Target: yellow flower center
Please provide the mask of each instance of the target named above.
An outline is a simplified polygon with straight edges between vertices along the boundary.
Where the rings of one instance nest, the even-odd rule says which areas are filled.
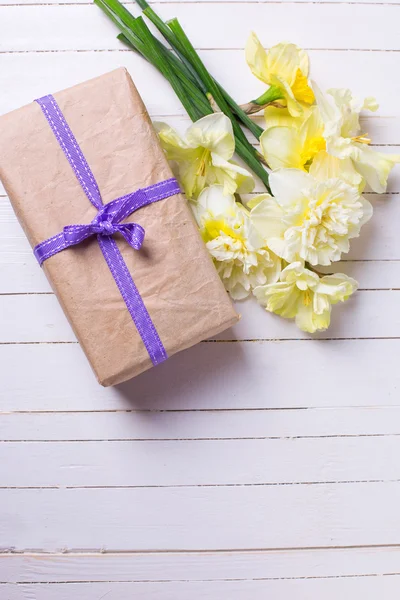
[[[295,79],[291,87],[294,97],[299,101],[307,104],[312,105],[315,100],[315,97],[313,91],[309,85],[307,78],[302,72],[300,68],[299,68],[296,73]]]
[[[311,295],[309,290],[308,289],[304,292],[302,300],[304,305],[307,306],[309,306],[311,303]]]
[[[196,176],[202,176],[205,174],[206,166],[210,154],[210,150],[206,148],[204,148],[202,154],[200,158],[200,163],[198,168],[196,172]]]
[[[210,241],[218,237],[222,234],[224,234],[243,243],[246,241],[239,231],[239,227],[237,230],[229,225],[221,219],[219,220],[209,220],[205,222],[204,227],[203,234],[203,238],[205,242]]]
[[[322,150],[326,150],[326,141],[321,135],[320,137],[316,137],[306,140],[302,150],[301,157],[301,162],[306,170],[308,171],[312,161],[318,152]]]
[[[368,133],[364,133],[366,134],[361,134],[357,136],[352,137],[351,139],[352,141],[367,145],[368,145],[371,143],[371,139],[368,137]]]

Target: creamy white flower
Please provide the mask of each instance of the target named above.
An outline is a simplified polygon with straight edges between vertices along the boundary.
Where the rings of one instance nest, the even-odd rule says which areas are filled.
[[[232,195],[224,195],[222,186],[215,185],[205,189],[200,195],[197,202],[192,204],[192,208],[199,227],[200,231],[226,289],[235,300],[240,300],[248,296],[254,286],[278,280],[281,261],[266,248],[264,240],[250,220],[248,211],[241,204],[237,203]]]
[[[338,179],[332,179],[322,182],[316,180],[308,173],[295,169],[281,169],[271,173],[269,182],[274,197],[264,195],[261,201],[257,202],[251,212],[251,219],[266,241],[268,247],[276,254],[288,262],[292,262],[301,259],[313,265],[328,265],[340,259],[341,254],[349,251],[349,239],[359,236],[360,228],[372,216],[372,205],[361,196],[355,188]]]
[[[328,168],[325,162],[327,156],[321,155],[318,162],[313,165],[314,172],[310,170],[316,177],[321,178],[325,170],[334,168],[339,175],[345,177],[347,182],[351,184],[362,178],[375,192],[382,193],[386,191],[388,177],[395,164],[400,162],[400,154],[392,155],[374,151],[369,146],[371,141],[367,133],[362,133],[359,120],[360,114],[363,109],[374,111],[379,107],[374,98],[367,98],[362,102],[356,101],[349,89],[332,89],[328,91],[329,98],[323,94],[314,82],[313,87],[318,105],[324,124],[324,135],[327,153],[335,158],[331,159]]]
[[[286,318],[294,318],[298,327],[305,332],[313,333],[319,330],[326,330],[330,323],[331,305],[347,300],[352,293],[356,290],[358,285],[355,280],[343,274],[328,275],[320,278],[316,273],[308,270],[300,260],[289,265],[281,271],[279,282],[256,287],[253,292],[260,304],[269,311]]]
[[[252,191],[254,184],[254,179],[248,171],[231,161],[235,150],[235,142],[231,120],[222,113],[215,113],[202,118],[190,126],[187,130],[184,138],[180,137],[178,133],[165,123],[155,122],[154,125],[158,133],[160,141],[168,159],[172,162],[173,169],[188,198],[196,198],[206,185],[223,184],[225,194],[231,194],[236,192],[245,193]]]

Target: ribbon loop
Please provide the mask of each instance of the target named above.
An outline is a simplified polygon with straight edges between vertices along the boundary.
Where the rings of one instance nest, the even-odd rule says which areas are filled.
[[[65,246],[64,249],[70,246],[75,245],[92,236],[98,235],[103,236],[112,236],[117,233],[121,234],[130,246],[135,250],[139,250],[143,243],[145,235],[145,231],[143,227],[136,223],[120,223],[121,220],[126,217],[126,206],[128,202],[136,198],[136,194],[132,194],[130,198],[122,202],[114,201],[102,207],[89,225],[77,225],[65,226],[63,230]]]
[[[90,201],[99,210],[90,224],[65,226],[62,232],[38,244],[34,249],[34,253],[40,265],[50,257],[93,236],[97,236],[98,243],[131,316],[154,365],[158,364],[167,358],[167,354],[153,323],[113,237],[117,233],[121,234],[129,245],[136,250],[141,249],[145,235],[145,229],[137,223],[121,223],[125,218],[140,208],[176,194],[180,193],[178,182],[172,178],[123,196],[103,205],[99,189],[93,174],[74,136],[53,96],[49,95],[37,100],[53,132],[72,168],[83,190]]]
[[[125,239],[130,246],[135,250],[139,250],[144,242],[145,232],[144,228],[140,225],[135,223],[128,223],[117,226],[118,231]]]

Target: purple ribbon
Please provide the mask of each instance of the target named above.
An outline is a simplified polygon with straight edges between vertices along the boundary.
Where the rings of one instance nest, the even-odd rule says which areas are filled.
[[[34,249],[34,253],[40,265],[47,259],[59,252],[79,243],[92,236],[97,236],[97,240],[116,283],[145,346],[154,366],[167,359],[167,354],[160,338],[113,237],[117,233],[123,236],[129,245],[136,250],[140,249],[144,241],[145,231],[141,225],[134,223],[121,223],[125,218],[141,207],[179,193],[180,189],[177,180],[172,178],[148,187],[140,189],[103,205],[101,195],[95,178],[79,146],[58,105],[51,94],[37,100],[52,130],[88,199],[99,210],[91,223],[84,225],[71,225],[64,227],[62,232],[38,244]]]

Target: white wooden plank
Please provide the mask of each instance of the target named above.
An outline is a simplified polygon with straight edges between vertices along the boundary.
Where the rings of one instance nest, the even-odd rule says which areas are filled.
[[[397,5],[326,3],[315,3],[311,11],[308,4],[292,4],[290,14],[291,18],[287,20],[287,5],[283,3],[233,3],[229,5],[229,26],[227,27],[227,5],[223,3],[207,4],[200,3],[161,5],[157,8],[161,18],[166,20],[174,16],[178,17],[195,48],[244,48],[249,31],[256,28],[260,38],[272,45],[281,41],[283,37],[305,48],[388,50],[399,50],[396,34],[400,10]],[[0,50],[64,50],[77,49],[88,50],[119,49],[120,43],[115,36],[115,27],[105,15],[94,5],[26,5],[22,11],[18,6],[0,6]],[[131,7],[135,16],[141,13],[136,7]],[[277,25],[284,22],[284,31]]]
[[[118,410],[137,409],[146,410],[235,409],[297,407],[382,406],[399,404],[398,390],[400,385],[398,363],[400,340],[340,340],[301,342],[203,343],[177,355],[157,367],[156,377],[151,370],[120,386],[105,389],[98,385],[78,344],[64,345],[39,344],[31,345],[0,345],[1,380],[2,384],[1,407],[2,411],[53,411]],[[325,384],[335,373],[335,385]]]
[[[15,342],[74,342],[76,339],[54,295],[25,295],[21,296],[5,295],[0,297],[0,342],[4,343]],[[34,322],[27,328],[26,318],[31,318]],[[27,309],[30,315],[25,314]]]
[[[252,298],[237,304],[237,308],[242,317],[238,324],[213,338],[222,341],[232,340],[337,339],[360,338],[400,338],[400,314],[398,310],[400,299],[400,290],[370,290],[357,292],[352,299],[342,305],[335,306],[332,312],[332,320],[329,329],[312,336],[299,330],[293,322],[267,312]],[[54,295],[4,295],[0,296],[0,343],[5,344],[13,343],[74,342],[76,339]]]
[[[332,312],[331,324],[328,330],[312,335],[302,332],[290,321],[267,312],[252,298],[239,304],[238,309],[242,317],[238,324],[217,336],[217,340],[298,339],[337,339],[360,338],[395,338],[400,336],[400,314],[398,310],[398,304],[400,300],[400,291],[360,291],[349,301],[339,306],[335,306]],[[50,296],[37,296],[38,299],[53,298]],[[20,298],[35,298],[21,296]],[[63,332],[62,324],[59,330]]]
[[[0,115],[27,103],[42,95],[62,89],[124,65],[130,72],[150,113],[154,115],[184,115],[184,110],[168,84],[155,69],[131,50],[107,52],[36,52],[6,53],[1,55],[0,85],[8,93],[0,95]],[[397,99],[400,95],[400,80],[392,75],[398,70],[400,55],[395,52],[364,52],[311,50],[309,54],[312,67],[312,75],[323,89],[334,87],[349,87],[360,97],[376,94],[381,104],[379,115],[385,117],[398,117]],[[245,102],[263,92],[266,87],[252,75],[245,61],[243,50],[203,50],[199,53],[212,73],[239,102]],[[110,31],[106,38],[111,39],[114,31]],[[399,142],[398,134],[393,143]],[[21,72],[23,76],[23,85],[21,85]],[[373,72],[373,83],[369,74]],[[286,35],[284,30],[280,35]]]
[[[291,548],[376,545],[397,544],[399,537],[398,507],[400,499],[400,482],[383,483],[361,483],[288,486],[258,486],[108,489],[18,489],[0,490],[0,502],[4,508],[0,517],[1,549],[19,551],[40,549],[51,552],[58,552],[66,549],[87,551],[100,550],[191,550]]]
[[[365,260],[355,260],[357,261],[348,260],[337,263],[334,268],[335,272],[342,272],[354,278],[359,282],[359,286],[361,290],[376,289],[395,289],[399,287],[400,281],[400,261],[384,260],[383,261]],[[321,273],[329,273],[333,272],[332,267],[321,267]]]
[[[288,439],[194,441],[112,442],[87,443],[81,442],[20,443],[14,442],[3,442],[0,447],[0,487],[111,487],[243,485],[295,485],[313,483],[364,481],[400,481],[400,468],[398,462],[400,439],[395,436],[380,437]],[[270,432],[266,426],[266,436]],[[373,431],[380,430],[378,425]]]
[[[198,440],[263,439],[371,435],[400,435],[400,407],[363,408],[362,407],[346,408],[312,409],[303,410],[235,411],[156,412],[152,413],[137,411],[130,412],[98,413],[0,413],[0,441],[53,441],[178,440]]]
[[[397,412],[383,407],[398,404],[398,339],[202,344],[172,359],[164,366],[118,388],[104,390],[97,385],[77,344],[0,345],[0,410],[110,410],[107,414],[54,415],[0,415],[0,430],[44,438],[46,427],[51,435],[102,436],[177,434],[225,436],[228,429],[240,436],[263,429],[268,432],[364,435],[371,437],[296,439],[37,443],[0,443],[0,485],[33,485],[236,485],[232,487],[119,490],[9,490],[1,497],[0,538],[2,547],[60,550],[85,548],[125,550],[115,554],[38,556],[0,555],[0,581],[22,581],[23,586],[0,585],[0,596],[12,600],[24,597],[56,600],[114,598],[161,598],[169,600],[288,598],[315,600],[398,598],[399,580],[398,483],[287,485],[306,482],[398,479]],[[378,144],[399,144],[400,138],[397,126],[399,83],[393,76],[399,65],[399,52],[368,52],[379,42],[398,51],[395,23],[398,7],[290,5],[290,12],[302,17],[288,22],[284,5],[244,2],[237,6],[221,1],[215,7],[172,4],[159,8],[163,15],[185,14],[184,24],[199,30],[190,34],[204,46],[216,35],[218,23],[224,23],[219,45],[241,47],[248,32],[244,8],[258,13],[248,24],[264,23],[258,34],[268,40],[309,35],[305,45],[331,41],[334,48],[349,40],[354,49],[359,40],[367,52],[311,51],[313,74],[323,87],[349,85],[362,96],[382,90],[382,119],[371,118],[364,126]],[[89,33],[68,19],[50,18],[43,28],[28,30],[27,22],[38,7],[11,9],[22,24],[16,32],[16,20],[2,37],[8,44],[2,55],[0,113],[32,99],[128,62],[152,114],[182,114],[182,109],[158,74],[128,52],[54,52],[7,54],[18,46],[46,44],[77,49],[88,38],[98,47],[115,44],[113,27],[90,17]],[[353,247],[353,261],[342,265],[366,287],[398,287],[398,262],[385,261],[397,256],[395,196],[378,206],[371,228]],[[9,235],[0,223],[0,277],[5,293],[49,290],[34,262],[9,222]],[[213,71],[241,102],[264,88],[248,73],[242,51],[202,51]],[[305,406],[381,405],[383,410],[258,411],[231,413],[137,413],[131,409],[275,408]],[[395,548],[316,549],[281,552],[175,552],[188,548],[308,547],[330,545],[397,544]],[[348,328],[374,331],[388,306],[373,292],[362,292],[371,295],[374,313],[367,312]],[[204,35],[204,21],[192,18],[207,10],[218,18]],[[92,16],[96,8],[88,5],[66,8],[76,15],[82,9]],[[382,327],[396,331],[397,321],[387,314]],[[393,177],[389,191],[400,191],[399,175]],[[357,263],[356,259],[382,258],[380,263]],[[55,34],[46,31],[59,21],[62,28]],[[65,7],[39,8],[61,14]],[[285,485],[251,486],[242,485],[265,482]],[[140,548],[147,552],[126,554],[126,550]],[[354,23],[370,29],[354,31]],[[346,23],[339,23],[338,14],[347,17]],[[266,315],[259,313],[258,324],[263,323]],[[156,546],[161,553],[147,553]],[[17,0],[21,5],[37,2]]]
[[[62,581],[67,583],[80,582],[97,582],[200,581],[287,579],[293,578],[304,579],[363,576],[368,575],[386,575],[400,572],[400,547],[383,548],[350,548],[298,551],[300,550],[270,551],[179,553],[126,553],[114,554],[110,553],[94,554],[1,554],[0,559],[1,580],[13,583],[55,583]]]
[[[98,600],[106,596],[108,600],[119,600],[123,598],[136,598],[172,600],[207,600],[228,597],[232,600],[242,600],[247,597],[256,600],[264,600],[268,596],[283,598],[296,597],[296,600],[316,600],[322,596],[327,600],[335,600],[339,597],[348,600],[355,597],[361,597],[365,600],[374,600],[381,595],[387,600],[397,600],[400,575],[391,575],[386,577],[365,577],[301,580],[253,581],[198,582],[132,583],[106,583],[38,584],[4,585],[2,590],[8,600],[19,600],[23,597],[44,600],[69,600],[73,597],[77,597],[81,600]]]

